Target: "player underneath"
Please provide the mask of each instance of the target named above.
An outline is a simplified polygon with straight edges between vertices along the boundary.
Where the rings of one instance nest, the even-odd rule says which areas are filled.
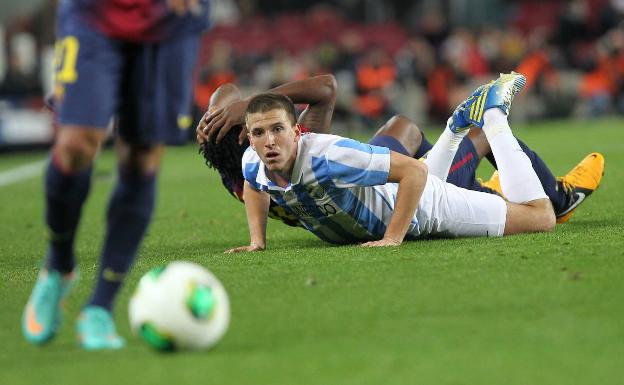
[[[156,179],[163,150],[163,143],[177,141],[191,122],[190,116],[192,73],[202,31],[207,27],[208,1],[168,0],[140,2],[130,7],[122,0],[60,1],[57,16],[57,64],[55,100],[60,125],[45,175],[46,222],[50,236],[46,258],[23,314],[22,328],[27,341],[40,345],[53,338],[60,326],[62,301],[67,295],[76,278],[74,241],[83,206],[89,191],[93,161],[106,136],[106,128],[113,117],[117,117],[116,147],[118,162],[118,177],[108,205],[106,229],[94,291],[81,311],[77,323],[77,333],[81,346],[87,349],[116,349],[124,346],[124,340],[117,334],[112,315],[113,301],[134,259],[151,218],[155,202]]]
[[[243,154],[249,144],[242,126],[237,122],[244,118],[247,101],[241,99],[240,91],[232,84],[223,85],[212,95],[209,108],[205,117],[215,112],[220,112],[227,129],[223,129],[210,140],[207,134],[203,132],[207,123],[205,119],[201,120],[196,130],[201,152],[209,166],[218,170],[223,184],[230,193],[240,201],[243,202],[243,177],[240,166]],[[307,104],[306,108],[300,115],[297,123],[302,130],[325,133],[329,132],[336,98],[336,82],[334,77],[330,75],[321,75],[298,81],[290,82],[272,89],[271,92],[281,93],[288,96],[298,103]],[[268,216],[278,219],[291,226],[301,226],[297,218],[290,214],[278,205],[271,204]],[[215,120],[221,119],[215,116]]]
[[[209,109],[196,129],[200,150],[208,165],[218,170],[224,185],[230,193],[242,201],[243,175],[238,165],[248,143],[241,126],[249,99],[242,99],[239,90],[233,84],[227,84],[218,89],[211,99]],[[601,154],[591,153],[562,178],[556,178],[538,155],[522,142],[517,140],[528,157],[554,207],[558,223],[566,222],[581,202],[598,187],[604,167],[604,160]],[[336,83],[333,75],[321,75],[298,81],[290,82],[269,91],[286,95],[295,102],[308,105],[298,120],[302,131],[329,132],[329,124],[335,103]],[[459,143],[452,165],[449,170],[447,181],[459,187],[502,195],[497,173],[486,183],[479,182],[475,176],[480,160],[485,156],[496,167],[487,139],[480,128],[472,127]],[[379,129],[369,143],[390,148],[392,150],[418,159],[426,155],[432,147],[416,124],[403,116],[395,116]],[[272,201],[268,216],[280,219],[285,223],[294,226],[302,226],[295,218]],[[442,133],[441,140],[449,134]]]
[[[252,98],[247,109],[246,123],[250,146],[243,155],[244,198],[250,232],[250,245],[228,250],[232,252],[263,250],[266,246],[266,220],[270,199],[297,216],[306,228],[321,239],[334,244],[348,244],[359,243],[371,247],[400,245],[404,239],[411,240],[429,236],[496,236],[553,230],[556,220],[552,206],[529,160],[512,134],[507,121],[507,115],[514,96],[526,84],[523,75],[511,73],[478,90],[457,108],[449,128],[455,135],[462,135],[472,124],[481,127],[485,133],[499,167],[502,188],[508,202],[497,195],[463,189],[442,181],[438,176],[428,173],[426,163],[435,169],[442,169],[454,159],[454,151],[440,151],[449,147],[450,141],[438,141],[432,150],[442,154],[422,162],[382,147],[366,145],[353,140],[326,134],[301,134],[295,123],[294,104],[285,96],[274,94],[262,94]]]

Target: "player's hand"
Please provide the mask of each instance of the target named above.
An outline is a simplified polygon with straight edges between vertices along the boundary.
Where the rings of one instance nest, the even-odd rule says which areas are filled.
[[[172,10],[179,16],[181,16],[189,12],[196,12],[199,6],[199,0],[167,0],[167,6]]]
[[[224,107],[217,109],[206,115],[202,119],[206,124],[203,129],[204,133],[208,135],[208,140],[216,136],[215,142],[219,144],[222,139],[229,131],[233,126],[245,124],[245,113],[248,103],[246,100],[240,100],[231,103]],[[239,144],[242,144],[246,136],[246,130],[242,129],[239,138]]]
[[[380,247],[397,246],[401,245],[402,242],[394,239],[388,238],[384,238],[376,241],[372,241],[361,244],[362,247]]]
[[[266,247],[255,244],[250,244],[252,245],[238,247],[227,250],[223,253],[227,254],[231,254],[235,253],[246,252],[263,251]]]
[[[210,113],[210,111],[207,111],[202,117],[199,122],[196,128],[196,135],[197,141],[200,145],[201,144],[208,141],[208,135],[204,131],[207,125],[206,118]]]

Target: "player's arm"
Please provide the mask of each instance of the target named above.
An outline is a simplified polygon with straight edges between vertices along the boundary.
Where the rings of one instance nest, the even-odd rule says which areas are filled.
[[[300,117],[299,122],[314,132],[328,132],[336,100],[337,86],[335,77],[330,74],[311,77],[303,80],[290,82],[268,90],[270,92],[286,95],[296,104],[309,104]],[[211,113],[205,114],[200,125],[204,126],[203,131],[210,138],[216,135],[216,140],[218,144],[225,134],[235,125],[244,124],[244,114],[251,97],[249,97],[232,103]],[[245,129],[241,131],[241,141],[244,140]]]
[[[298,82],[288,83],[274,89],[270,92],[282,93],[290,97],[293,102],[297,104],[309,104],[300,116],[298,122],[315,133],[328,133],[330,129],[333,112],[335,107],[337,90],[337,82],[333,75],[328,74],[312,77]]]
[[[266,227],[270,202],[270,198],[268,194],[262,191],[257,190],[250,185],[247,181],[244,181],[243,196],[246,212],[250,235],[250,244],[247,246],[243,246],[227,250],[226,253],[233,253],[251,251],[257,251],[264,250],[266,246]]]
[[[390,166],[388,182],[398,183],[398,190],[392,217],[382,240],[364,243],[363,246],[371,247],[400,245],[406,235],[409,225],[413,218],[424,189],[427,179],[427,166],[422,162],[410,157],[391,151],[390,154]]]

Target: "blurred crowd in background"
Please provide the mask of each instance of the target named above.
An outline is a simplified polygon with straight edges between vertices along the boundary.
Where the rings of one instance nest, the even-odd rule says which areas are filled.
[[[213,91],[222,84],[233,81],[246,93],[264,90],[285,82],[323,73],[334,73],[339,83],[336,123],[337,130],[373,129],[394,113],[404,114],[424,126],[441,125],[459,102],[477,86],[502,72],[517,71],[527,75],[528,86],[514,110],[513,119],[524,120],[571,117],[592,117],[610,114],[624,114],[624,0],[557,0],[547,1],[475,0],[413,1],[383,0],[294,1],[284,0],[215,0],[213,4],[213,27],[205,36],[197,66],[194,103],[197,118],[204,112]],[[48,0],[37,11],[14,18],[0,28],[0,114],[20,109],[42,108],[43,98],[52,88],[55,1]],[[3,120],[0,116],[0,142]]]

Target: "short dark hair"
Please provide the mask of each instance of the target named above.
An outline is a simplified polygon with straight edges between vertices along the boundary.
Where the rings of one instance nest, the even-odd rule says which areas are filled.
[[[255,96],[250,100],[246,110],[246,116],[253,113],[261,112],[265,112],[276,109],[281,109],[285,110],[293,125],[296,123],[296,115],[295,106],[292,100],[287,96],[275,93],[263,93]]]

